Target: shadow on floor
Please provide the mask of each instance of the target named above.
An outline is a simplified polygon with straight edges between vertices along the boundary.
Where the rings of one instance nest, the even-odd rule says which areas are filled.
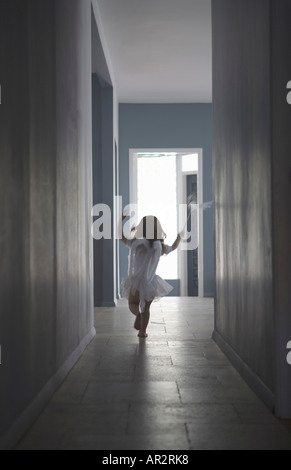
[[[147,339],[139,339],[132,327],[134,318],[122,300],[116,308],[95,308],[96,336],[34,424],[15,449],[46,449],[121,450],[258,449],[291,449],[291,431],[272,415],[241,378],[211,338],[213,327],[213,299],[169,297],[153,304]]]

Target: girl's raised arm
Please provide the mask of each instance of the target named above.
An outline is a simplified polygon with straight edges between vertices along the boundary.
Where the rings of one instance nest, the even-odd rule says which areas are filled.
[[[124,235],[123,230],[123,220],[126,218],[127,214],[126,216],[123,212],[122,215],[119,221],[118,230],[119,238],[121,234],[121,239],[124,244],[127,244],[128,240],[127,239]]]
[[[173,244],[169,246],[170,245],[164,245],[163,243],[163,254],[167,254],[175,250],[179,245],[181,240],[181,236],[182,232],[178,234],[176,239]],[[169,249],[170,247],[170,251]]]
[[[172,245],[172,251],[173,251],[178,248],[179,245],[181,241],[181,237],[180,233],[178,234],[176,239]]]

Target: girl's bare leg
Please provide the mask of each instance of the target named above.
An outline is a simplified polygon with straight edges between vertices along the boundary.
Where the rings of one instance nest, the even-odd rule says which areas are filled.
[[[138,330],[140,330],[141,316],[139,309],[140,298],[139,297],[139,293],[137,290],[134,295],[131,292],[128,299],[129,308],[132,313],[136,316],[136,319],[134,324],[134,328]]]
[[[147,337],[147,335],[146,330],[149,322],[150,314],[150,308],[152,301],[146,301],[145,309],[143,313],[141,315],[140,329],[139,333],[139,337]]]

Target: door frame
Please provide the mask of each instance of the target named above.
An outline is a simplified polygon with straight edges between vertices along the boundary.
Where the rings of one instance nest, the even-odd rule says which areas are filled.
[[[137,204],[137,153],[177,153],[177,204],[187,204],[186,175],[198,173],[198,204],[203,204],[203,148],[146,148],[135,148],[129,149],[129,189],[130,203]],[[199,239],[198,250],[198,297],[204,297],[204,266],[203,233],[203,210],[200,208],[198,219],[198,235]],[[187,251],[182,249],[179,245],[178,252],[178,274],[180,281],[180,296],[188,296],[187,273]],[[198,172],[182,172],[182,155],[198,153]]]
[[[197,192],[197,204],[203,204],[203,148],[192,148],[190,149],[178,149],[177,170],[177,184],[178,194],[177,200],[178,204],[187,204],[187,189],[186,176],[193,174],[197,174],[198,191]],[[198,297],[204,297],[204,265],[203,232],[203,210],[200,208],[198,219],[198,237],[199,242],[198,247]],[[188,296],[188,289],[187,274],[188,268],[187,255],[187,251],[179,249],[179,273],[181,281],[181,296]],[[198,171],[182,172],[182,154],[192,154],[197,152],[198,156]]]

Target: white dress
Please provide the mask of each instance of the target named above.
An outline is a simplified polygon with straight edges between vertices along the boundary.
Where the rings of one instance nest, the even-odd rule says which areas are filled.
[[[145,301],[157,300],[172,291],[173,287],[158,275],[156,275],[156,271],[162,251],[162,245],[160,241],[154,241],[151,246],[150,242],[144,238],[128,240],[127,245],[130,249],[128,268],[128,277],[121,282],[122,292],[123,297],[128,298],[130,293],[134,295],[136,291],[139,291],[140,305],[140,309],[141,313],[144,312],[145,306]],[[164,244],[165,250],[165,254],[169,254],[172,250],[170,246]]]

